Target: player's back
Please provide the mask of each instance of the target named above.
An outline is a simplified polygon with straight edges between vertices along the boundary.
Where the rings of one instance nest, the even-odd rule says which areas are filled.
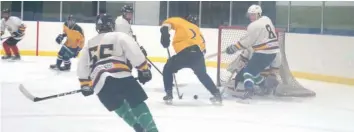
[[[194,45],[198,45],[201,49],[202,51],[205,50],[205,42],[202,34],[198,26],[182,18],[178,17],[171,17],[164,21],[164,23],[171,24],[171,29],[175,30],[175,32],[173,42],[173,46],[175,50],[177,53],[184,49],[185,48]]]
[[[118,60],[124,62],[125,62],[126,58],[125,58],[122,46],[125,43],[121,40],[127,39],[125,38],[130,37],[124,33],[120,32],[110,32],[106,33],[102,33],[97,35],[91,39],[89,40],[87,45],[89,49],[94,50],[98,50],[97,61],[97,63],[101,61],[110,60]]]
[[[257,20],[253,22],[247,27],[247,31],[249,32],[253,32],[252,34],[252,38],[255,39],[254,42],[253,46],[252,46],[255,52],[266,53],[275,53],[279,52],[279,48],[278,37],[276,33],[275,28],[270,18],[266,16],[263,16]]]

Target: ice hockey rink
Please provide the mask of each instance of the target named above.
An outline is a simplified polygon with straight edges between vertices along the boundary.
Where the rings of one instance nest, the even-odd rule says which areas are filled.
[[[177,81],[181,85],[180,90],[184,95],[182,100],[174,99],[174,106],[168,106],[163,103],[162,98],[164,94],[163,89],[162,76],[153,68],[153,79],[144,86],[149,96],[147,103],[161,132],[258,132],[262,131],[277,132],[354,132],[354,87],[352,86],[298,79],[305,87],[315,91],[318,95],[314,98],[286,100],[260,100],[247,104],[242,104],[237,102],[233,99],[226,99],[223,106],[214,106],[210,104],[208,99],[210,95],[190,70],[183,70],[177,73]],[[76,60],[73,61],[72,71],[68,72],[57,72],[49,69],[49,65],[55,62],[55,57],[23,57],[23,60],[18,62],[6,62],[2,61],[0,67],[2,73],[0,75],[2,81],[1,88],[1,132],[132,132],[133,130],[129,127],[114,113],[108,112],[101,104],[96,96],[85,97],[80,94],[69,95],[64,97],[52,99],[34,103],[23,96],[18,89],[19,84],[23,84],[31,93],[37,96],[45,96],[73,90],[79,89],[79,83],[76,76]],[[207,72],[215,79],[216,69],[210,67]],[[199,100],[193,100],[193,95],[199,95]],[[156,63],[161,70],[164,64]]]

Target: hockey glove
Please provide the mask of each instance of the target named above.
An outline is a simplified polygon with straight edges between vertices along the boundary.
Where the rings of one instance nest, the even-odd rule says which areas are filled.
[[[146,70],[142,71],[138,70],[138,79],[140,83],[144,84],[152,79],[152,75],[150,70]]]
[[[59,34],[56,38],[56,42],[59,44],[61,44],[62,40],[64,39],[64,35],[63,34]]]
[[[164,48],[168,48],[170,44],[170,35],[168,31],[168,27],[165,26],[160,29],[161,35],[161,40],[160,41],[161,43]]]
[[[229,54],[234,54],[238,49],[235,44],[230,45],[228,48],[227,46],[226,53]]]
[[[82,86],[81,88],[82,92],[81,93],[85,96],[89,96],[93,94],[94,92],[92,88],[88,86]]]
[[[147,53],[146,50],[142,47],[144,46],[140,46],[140,49],[146,58],[147,55]]]

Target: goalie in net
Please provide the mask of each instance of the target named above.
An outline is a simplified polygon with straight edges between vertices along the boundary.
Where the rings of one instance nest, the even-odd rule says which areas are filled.
[[[285,54],[285,46],[284,42],[285,38],[285,34],[283,31],[275,29],[270,20],[270,24],[267,24],[267,20],[261,16],[262,11],[260,6],[256,5],[251,5],[247,13],[258,15],[255,20],[262,19],[263,23],[257,25],[260,26],[265,25],[264,31],[260,31],[270,37],[274,37],[278,44],[271,45],[271,46],[278,45],[280,52],[275,52],[274,57],[264,69],[255,75],[252,76],[252,80],[255,85],[251,94],[263,95],[272,93],[277,96],[307,97],[311,96],[315,96],[315,93],[305,88],[295,80],[290,71],[288,65]],[[242,92],[242,94],[247,94],[247,89],[245,89],[245,85],[239,85],[239,83],[244,83],[247,78],[245,78],[245,70],[249,63],[251,59],[255,60],[253,53],[259,52],[259,49],[254,48],[260,45],[255,44],[252,46],[247,47],[239,44],[243,42],[246,43],[247,35],[251,34],[247,31],[245,27],[227,27],[221,26],[219,29],[218,63],[217,82],[217,86],[223,86],[229,94],[233,95]],[[251,97],[248,95],[241,95],[242,98]],[[234,49],[234,52],[229,53],[230,49]],[[251,65],[256,64],[263,60],[262,59]],[[232,54],[239,50],[241,53]],[[262,36],[258,36],[257,40]],[[227,55],[223,53],[229,52]],[[267,16],[266,19],[270,19]],[[249,31],[250,26],[248,28]]]

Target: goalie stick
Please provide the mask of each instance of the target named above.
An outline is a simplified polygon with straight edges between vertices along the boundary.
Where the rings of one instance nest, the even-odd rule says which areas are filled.
[[[29,92],[28,91],[23,85],[24,84],[20,84],[19,89],[20,90],[22,94],[24,94],[25,97],[34,102],[35,102],[51,99],[64,96],[74,94],[79,93],[83,90],[76,90],[68,92],[52,95],[44,97],[37,97],[33,95]]]

